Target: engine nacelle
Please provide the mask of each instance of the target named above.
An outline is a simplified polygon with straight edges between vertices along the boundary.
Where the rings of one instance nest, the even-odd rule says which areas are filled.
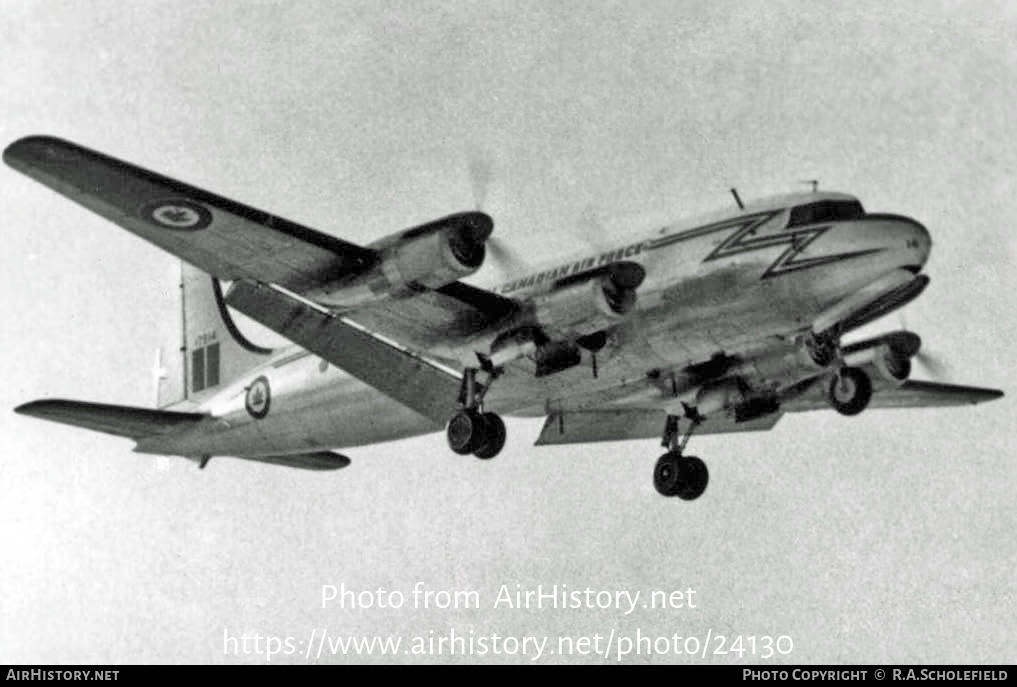
[[[363,273],[346,277],[306,294],[308,298],[324,305],[339,309],[347,309],[395,297],[405,296],[426,288],[435,289],[474,273],[482,266],[486,254],[485,243],[494,226],[488,215],[476,212],[450,216],[385,238],[371,245],[378,257],[374,265]]]
[[[623,320],[636,308],[636,290],[645,277],[645,270],[635,262],[618,262],[585,274],[580,274],[561,282],[548,292],[534,297],[532,301],[534,318],[541,329],[552,339],[576,339],[607,328]]]
[[[483,263],[486,251],[483,239],[478,240],[476,234],[460,226],[454,226],[401,241],[388,249],[382,255],[380,267],[388,283],[388,289],[394,292],[419,290],[419,286],[435,289],[476,272]]]
[[[876,349],[872,362],[864,368],[871,378],[881,380],[894,388],[901,386],[908,378],[911,372],[911,360],[905,356],[899,355],[887,346],[881,346]]]
[[[863,369],[873,381],[894,388],[899,387],[907,380],[911,372],[911,357],[917,354],[921,346],[921,339],[911,332],[902,331],[890,333],[871,339],[844,347],[843,356],[845,365]]]
[[[758,357],[748,359],[735,367],[732,371],[740,375],[751,379],[769,381],[778,380],[785,383],[801,380],[815,375],[823,371],[832,363],[833,359],[825,365],[817,361],[808,346],[802,345],[772,350]]]

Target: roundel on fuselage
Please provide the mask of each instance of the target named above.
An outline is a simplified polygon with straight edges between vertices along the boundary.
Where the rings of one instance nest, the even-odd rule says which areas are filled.
[[[250,415],[257,419],[262,419],[268,414],[271,402],[271,392],[268,380],[265,376],[258,376],[247,389],[245,399],[245,406]]]

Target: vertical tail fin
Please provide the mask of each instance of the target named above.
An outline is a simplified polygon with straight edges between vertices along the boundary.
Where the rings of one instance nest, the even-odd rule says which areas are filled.
[[[264,362],[273,350],[253,344],[238,330],[223,300],[222,289],[217,279],[182,261],[179,282],[179,309],[177,325],[166,334],[163,345],[157,352],[153,374],[156,392],[156,406],[161,409],[180,404],[186,401],[197,401],[254,367]]]

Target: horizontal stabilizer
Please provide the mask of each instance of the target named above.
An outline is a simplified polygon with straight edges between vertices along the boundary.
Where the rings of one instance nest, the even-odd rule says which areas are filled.
[[[195,424],[206,418],[203,414],[153,410],[135,407],[54,399],[34,401],[14,408],[17,413],[61,423],[85,428],[118,436],[136,439],[162,434],[184,425]]]

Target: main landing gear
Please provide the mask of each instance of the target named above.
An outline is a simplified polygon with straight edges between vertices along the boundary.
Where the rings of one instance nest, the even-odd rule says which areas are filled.
[[[670,450],[659,458],[654,470],[654,486],[659,493],[667,497],[677,496],[684,500],[694,500],[703,494],[707,486],[709,477],[708,470],[704,462],[697,457],[683,455],[684,449],[690,437],[702,420],[694,410],[690,416],[691,424],[684,437],[680,437],[678,416],[668,415],[661,444]]]
[[[504,422],[497,414],[483,411],[483,395],[490,386],[490,380],[487,386],[479,385],[476,380],[476,369],[470,368],[464,372],[460,393],[460,402],[464,407],[450,419],[446,429],[447,438],[450,448],[456,453],[462,455],[472,454],[478,458],[486,460],[495,457],[504,447],[506,440],[506,430]]]

